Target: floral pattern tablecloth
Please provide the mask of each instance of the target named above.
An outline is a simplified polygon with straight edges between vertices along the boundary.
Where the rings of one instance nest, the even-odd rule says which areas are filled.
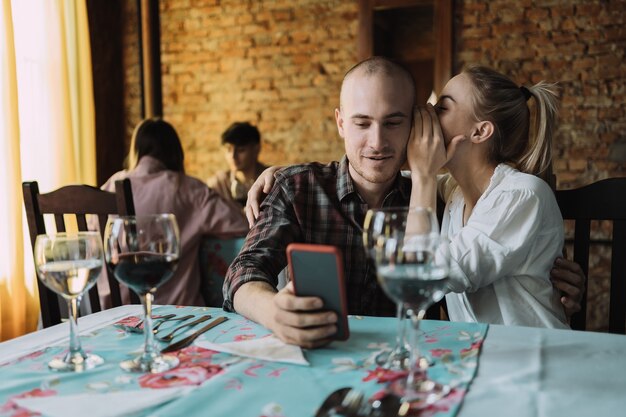
[[[134,355],[142,348],[143,335],[124,332],[111,324],[80,335],[85,350],[96,352],[107,362],[99,368],[79,374],[56,373],[49,371],[46,364],[52,357],[64,355],[66,344],[47,347],[5,362],[0,357],[0,417],[22,417],[38,415],[18,406],[14,399],[35,396],[60,396],[86,392],[103,393],[142,389],[157,389],[185,386],[197,387],[184,397],[145,411],[144,415],[175,416],[215,416],[286,417],[312,416],[325,397],[334,390],[348,386],[363,390],[367,396],[380,395],[389,382],[403,376],[377,367],[374,360],[379,352],[393,344],[396,327],[395,318],[349,317],[351,336],[347,342],[335,342],[325,348],[304,351],[311,366],[292,365],[233,356],[192,345],[177,352],[180,362],[178,368],[159,374],[131,374],[123,372],[118,365],[120,361]],[[421,349],[434,363],[428,370],[430,378],[454,387],[447,397],[419,413],[420,416],[455,416],[476,372],[481,345],[486,335],[488,325],[424,320],[422,326]],[[230,314],[214,308],[165,306],[155,309],[155,314],[226,315],[231,319],[204,334],[200,339],[218,343],[246,340],[267,336],[268,330],[235,314]]]

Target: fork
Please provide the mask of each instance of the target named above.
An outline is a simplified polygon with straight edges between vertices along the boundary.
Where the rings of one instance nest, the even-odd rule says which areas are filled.
[[[143,326],[144,319],[138,321],[135,325],[115,324],[115,326],[125,331],[133,333],[143,333]],[[158,321],[157,326],[166,321],[174,320],[175,314],[168,314],[163,316],[157,317],[153,317],[153,321]]]
[[[164,336],[158,337],[160,336],[156,336],[157,339],[164,342],[170,342],[178,331],[186,327],[192,326],[203,322],[211,318],[211,315],[204,315],[206,316],[202,316],[195,320],[191,322],[182,324],[174,329],[168,334]]]
[[[157,333],[160,326],[169,321],[181,321],[189,319],[195,317],[192,315],[185,315],[187,316],[176,317],[172,316],[160,321],[153,326],[153,333]]]

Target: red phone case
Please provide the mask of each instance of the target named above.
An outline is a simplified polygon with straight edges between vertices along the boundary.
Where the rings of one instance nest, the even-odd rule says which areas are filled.
[[[342,254],[338,247],[329,245],[298,243],[288,244],[287,251],[289,273],[294,283],[294,290],[296,294],[302,296],[316,296],[331,301],[330,309],[336,312],[338,316],[336,340],[346,340],[349,336],[349,330],[347,316],[347,303]],[[333,270],[337,279],[332,282],[336,284],[332,287],[315,285],[330,277],[322,273],[317,268],[323,268],[329,265],[330,258],[324,256],[316,258],[314,254],[331,255],[334,260],[334,266]],[[307,261],[303,263],[310,269],[306,271],[294,271],[294,258],[303,258],[304,254]],[[330,288],[334,288],[335,294],[328,292]],[[307,281],[303,282],[306,275],[310,276]],[[339,303],[331,303],[338,299]],[[300,261],[301,269],[303,264]]]

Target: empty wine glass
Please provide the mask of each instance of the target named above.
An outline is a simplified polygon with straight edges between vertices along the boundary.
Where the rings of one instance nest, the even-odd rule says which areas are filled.
[[[139,357],[121,362],[122,369],[132,372],[162,372],[176,367],[179,362],[177,357],[169,355],[161,355],[155,344],[151,317],[153,294],[157,288],[172,277],[178,263],[180,248],[178,227],[174,214],[156,214],[154,215],[120,216],[109,216],[105,230],[105,255],[107,264],[117,280],[127,285],[141,298],[144,309],[144,351]]]
[[[410,348],[406,339],[406,317],[407,313],[403,303],[397,301],[397,312],[398,324],[395,345],[391,351],[384,351],[377,355],[375,360],[377,364],[385,369],[394,370],[407,370]],[[385,234],[385,217],[397,210],[396,208],[384,208],[382,209],[371,209],[366,213],[363,231],[363,238],[364,248],[369,261],[373,263],[375,259],[375,247],[379,237]]]
[[[82,349],[78,333],[77,322],[79,305],[83,294],[94,285],[101,271],[103,263],[102,243],[100,235],[96,232],[78,232],[76,233],[58,233],[51,235],[40,235],[36,238],[34,250],[34,260],[38,276],[44,285],[64,298],[68,305],[70,333],[70,343],[69,350],[63,359],[55,358],[48,363],[49,368],[55,371],[79,372],[96,367],[105,361],[98,355],[85,353]]]
[[[449,272],[449,253],[446,241],[440,237],[436,217],[431,210],[424,208],[387,209],[373,220],[380,222],[379,229],[383,231],[377,238],[374,247],[374,261],[376,265],[378,279],[383,289],[389,297],[398,303],[402,303],[410,316],[410,353],[408,377],[401,388],[404,401],[429,404],[444,396],[450,391],[449,387],[428,379],[427,371],[420,366],[418,336],[420,322],[427,308],[443,297]]]

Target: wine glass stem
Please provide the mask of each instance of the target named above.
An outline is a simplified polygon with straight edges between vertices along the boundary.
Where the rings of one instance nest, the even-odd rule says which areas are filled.
[[[67,300],[69,314],[70,330],[70,337],[69,356],[72,357],[76,354],[82,354],[82,349],[77,327],[78,307],[80,301],[78,297]]]
[[[143,298],[142,302],[144,309],[144,333],[145,343],[143,357],[149,360],[155,355],[156,349],[154,343],[153,325],[151,316],[153,296],[151,293],[147,293]]]
[[[399,349],[405,345],[406,322],[405,317],[406,319],[406,310],[403,303],[397,303],[397,307],[398,329],[396,335],[396,343],[395,350]]]
[[[418,382],[425,379],[425,371],[421,368],[419,363],[420,359],[420,353],[418,341],[419,341],[419,327],[421,322],[422,316],[420,313],[416,313],[413,310],[410,315],[411,326],[410,339],[410,368],[407,383],[407,388],[409,389],[415,386],[417,381]]]

